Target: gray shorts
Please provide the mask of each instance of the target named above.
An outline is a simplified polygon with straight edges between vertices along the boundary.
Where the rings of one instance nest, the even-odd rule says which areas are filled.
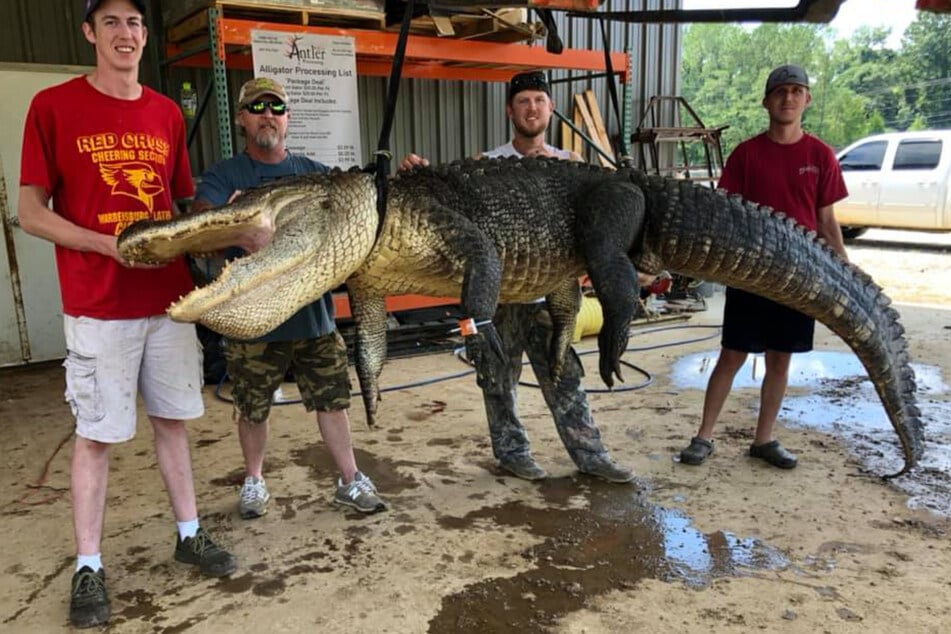
[[[147,415],[173,420],[198,419],[204,412],[201,389],[203,384],[201,351],[194,325],[175,323],[165,316],[120,320],[103,320],[66,315],[63,320],[68,354],[63,364],[66,369],[66,398],[76,419],[77,436],[105,443],[123,442],[134,437],[136,426],[137,394],[141,394]]]

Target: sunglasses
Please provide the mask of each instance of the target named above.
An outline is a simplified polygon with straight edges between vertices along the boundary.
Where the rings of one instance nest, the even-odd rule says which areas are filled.
[[[273,102],[262,100],[255,100],[245,105],[244,109],[253,114],[259,115],[268,110],[275,116],[280,116],[286,114],[288,108],[286,103],[279,101]]]

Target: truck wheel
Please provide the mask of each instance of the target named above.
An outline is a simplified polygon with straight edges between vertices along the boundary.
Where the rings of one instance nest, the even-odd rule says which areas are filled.
[[[842,234],[844,239],[852,239],[857,238],[867,232],[868,228],[866,227],[858,227],[842,226],[841,228]]]

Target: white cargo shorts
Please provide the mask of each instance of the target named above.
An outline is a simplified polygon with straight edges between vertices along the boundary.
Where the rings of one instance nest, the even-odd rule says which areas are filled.
[[[105,320],[65,315],[64,320],[67,355],[63,365],[66,369],[66,398],[76,419],[77,436],[105,443],[124,442],[134,437],[136,428],[137,394],[141,392],[146,414],[175,421],[199,418],[204,412],[201,389],[203,384],[202,355],[194,325],[175,323],[164,315],[137,319]]]

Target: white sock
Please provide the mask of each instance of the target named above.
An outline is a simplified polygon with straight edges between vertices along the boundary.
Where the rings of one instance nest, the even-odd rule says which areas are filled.
[[[177,526],[180,539],[183,540],[190,537],[194,537],[197,533],[199,526],[198,518],[187,521],[181,522],[177,522]]]
[[[101,553],[97,553],[93,555],[77,555],[76,571],[78,571],[85,566],[90,568],[94,573],[102,568]]]

